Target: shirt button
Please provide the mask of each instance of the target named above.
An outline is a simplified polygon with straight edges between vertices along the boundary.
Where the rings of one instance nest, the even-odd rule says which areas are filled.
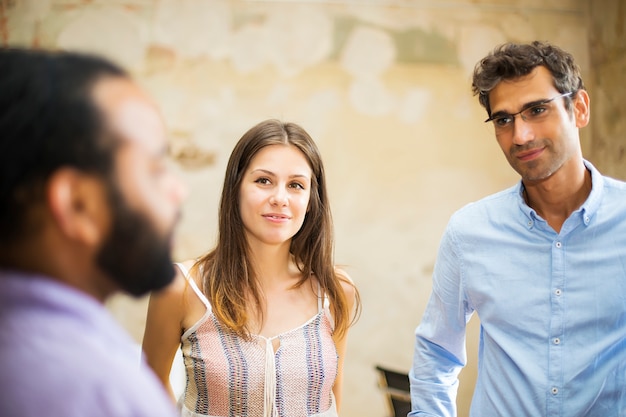
[[[551,393],[554,395],[558,394],[558,390],[559,391],[557,387],[552,387],[551,389]]]
[[[556,247],[559,248],[561,248],[562,245],[560,241],[557,241],[556,243]]]
[[[560,339],[558,338],[554,338],[553,343],[554,341],[555,346],[556,345],[560,344]]]
[[[554,294],[558,296],[560,296],[562,294],[562,290],[560,289],[555,289]]]

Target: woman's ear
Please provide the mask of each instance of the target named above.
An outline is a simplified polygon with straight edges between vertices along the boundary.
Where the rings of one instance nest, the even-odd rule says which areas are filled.
[[[109,206],[106,196],[106,190],[103,180],[71,168],[62,168],[53,173],[47,184],[47,201],[52,217],[61,233],[71,240],[90,246],[98,246],[105,236],[109,221]]]

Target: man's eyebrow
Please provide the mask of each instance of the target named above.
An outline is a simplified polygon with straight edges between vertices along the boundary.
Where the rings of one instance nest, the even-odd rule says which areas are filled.
[[[491,117],[498,116],[507,116],[520,113],[521,112],[529,108],[544,104],[551,101],[550,99],[545,98],[543,99],[539,99],[534,101],[528,102],[523,105],[518,112],[512,113],[503,110],[495,112],[492,113]]]

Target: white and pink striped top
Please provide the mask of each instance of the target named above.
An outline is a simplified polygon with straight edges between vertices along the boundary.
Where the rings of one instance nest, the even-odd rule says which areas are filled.
[[[194,291],[208,309],[203,317],[182,335],[181,344],[187,378],[185,389],[179,401],[182,417],[337,417],[332,389],[337,373],[338,356],[332,336],[332,324],[327,298],[320,299],[318,313],[301,326],[271,338],[253,335],[252,340],[245,340],[220,324],[212,312],[211,305],[182,265],[178,264]],[[275,353],[271,341],[277,338],[281,342]]]

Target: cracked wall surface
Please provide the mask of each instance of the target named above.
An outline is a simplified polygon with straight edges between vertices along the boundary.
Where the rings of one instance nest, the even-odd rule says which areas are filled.
[[[607,0],[607,8],[596,7],[583,0],[459,0],[455,1],[389,0],[347,1],[167,0],[0,0],[0,43],[38,48],[73,49],[101,53],[124,65],[159,102],[168,126],[177,169],[191,190],[174,248],[177,261],[198,256],[214,244],[218,202],[227,158],[236,141],[250,127],[266,117],[299,122],[317,140],[326,165],[336,230],[336,262],[344,265],[361,290],[365,312],[351,333],[345,371],[343,416],[384,416],[385,402],[376,385],[375,363],[406,371],[411,363],[413,335],[430,292],[430,278],[439,240],[450,214],[465,204],[513,184],[518,179],[497,147],[491,126],[482,123],[486,114],[470,91],[470,75],[476,61],[502,41],[550,40],[573,53],[581,66],[592,98],[592,123],[582,133],[584,152],[600,169],[625,179],[624,1]],[[139,343],[145,320],[146,299],[134,300],[119,295],[108,303],[111,310]],[[459,394],[459,416],[466,416],[476,371],[478,320],[473,318],[468,337],[468,365],[462,373]]]

